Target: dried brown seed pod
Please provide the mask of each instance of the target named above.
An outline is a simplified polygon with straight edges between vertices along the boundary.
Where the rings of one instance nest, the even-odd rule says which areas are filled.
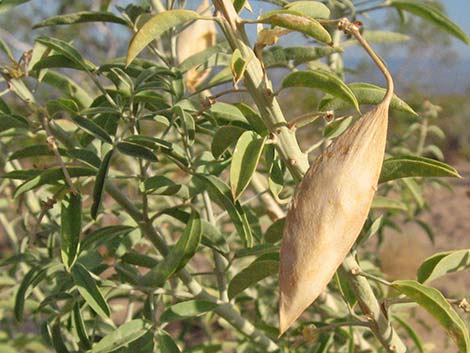
[[[178,36],[177,47],[178,60],[179,64],[189,57],[215,45],[216,43],[216,27],[214,21],[204,20],[198,20],[182,31]],[[185,74],[185,81],[189,92],[193,93],[198,85],[209,75],[211,69],[201,70],[197,70],[197,68],[192,68]],[[199,14],[202,14],[209,9],[209,4],[208,0],[203,0],[196,10]]]
[[[302,313],[324,290],[356,240],[367,217],[377,186],[384,157],[388,120],[388,111],[393,92],[393,80],[386,67],[361,36],[357,25],[342,21],[341,28],[355,36],[384,74],[388,85],[387,93],[381,103],[361,118],[349,129],[332,143],[313,163],[298,186],[286,219],[283,235],[280,259],[280,289],[279,328],[281,336]]]

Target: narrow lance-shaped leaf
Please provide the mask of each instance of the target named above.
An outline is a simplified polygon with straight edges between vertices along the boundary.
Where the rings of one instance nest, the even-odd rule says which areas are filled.
[[[136,340],[145,334],[148,330],[143,319],[136,319],[128,322],[119,327],[115,330],[111,332],[104,337],[97,343],[93,347],[90,353],[106,353],[117,350],[117,349],[126,345]]]
[[[155,162],[158,160],[157,159],[153,152],[148,148],[142,145],[136,143],[128,142],[118,142],[117,147],[120,152],[129,156],[145,159],[149,161]]]
[[[73,118],[73,120],[77,125],[92,135],[106,143],[112,144],[112,140],[109,134],[101,127],[92,120],[79,116],[77,116]]]
[[[264,261],[256,261],[244,269],[235,276],[230,283],[228,289],[228,294],[230,299],[234,297],[243,291],[247,288],[257,283],[263,279],[269,276],[277,274],[279,270],[279,261],[266,260]]]
[[[470,352],[470,340],[468,330],[465,324],[446,299],[437,289],[425,286],[415,281],[409,280],[400,280],[392,283],[392,287],[402,294],[404,294],[417,303],[432,315],[444,328],[460,350],[461,353],[466,353]]]
[[[196,12],[187,10],[172,10],[168,11],[162,12],[153,17],[143,25],[131,40],[128,50],[126,64],[129,65],[136,57],[151,41],[160,37],[165,32],[173,27],[187,22],[199,18],[199,16]]]
[[[358,82],[356,83],[347,84],[356,98],[359,104],[376,105],[384,98],[386,89],[378,86],[367,83]],[[331,96],[325,96],[321,101],[318,108],[323,111],[344,109],[348,107],[350,103],[342,99]],[[404,112],[416,116],[418,115],[407,103],[395,95],[394,95],[391,101],[390,108],[394,110]]]
[[[196,211],[193,211],[189,219],[185,229],[182,235],[175,245],[160,263],[147,274],[143,279],[143,284],[158,287],[162,286],[169,277],[185,266],[188,261],[193,257],[201,240],[202,232],[202,226],[200,216]]]
[[[285,8],[291,10],[299,12],[304,15],[314,18],[324,19],[328,19],[330,16],[330,9],[324,4],[320,2],[316,1],[295,1],[285,5]]]
[[[417,278],[420,283],[429,282],[446,274],[449,273],[460,271],[470,268],[470,249],[463,249],[465,250],[448,251],[435,254],[424,261],[419,268],[417,272]]]
[[[84,70],[91,71],[95,70],[97,68],[93,64],[89,62],[84,60],[80,53],[72,46],[68,43],[62,40],[54,38],[48,37],[41,37],[36,39],[36,41],[57,52],[63,55],[70,60],[84,69]]]
[[[123,25],[127,25],[127,22],[122,18],[116,15],[111,12],[101,11],[97,12],[91,11],[83,11],[75,13],[69,14],[56,16],[49,18],[34,25],[33,29],[44,27],[60,25],[67,25],[80,23],[93,22],[106,22],[119,24]]]
[[[199,316],[207,312],[212,311],[219,305],[214,302],[202,300],[189,300],[182,302],[178,303],[171,306],[163,312],[160,318],[160,322],[169,322],[178,320],[182,320],[193,317]]]
[[[420,17],[424,20],[437,26],[448,33],[466,43],[470,45],[470,39],[462,29],[457,25],[453,22],[438,9],[425,3],[412,0],[391,0],[390,4],[399,10],[406,11]]]
[[[158,343],[158,347],[159,347],[161,353],[179,353],[181,352],[171,336],[165,331],[159,331],[157,334]]]
[[[66,346],[63,338],[61,333],[61,329],[62,325],[58,319],[53,326],[51,332],[52,340],[52,344],[54,348],[57,353],[69,353],[69,352]]]
[[[30,291],[30,288],[36,286],[44,277],[46,270],[33,267],[32,269],[28,271],[22,280],[15,297],[15,302],[14,309],[15,317],[17,321],[22,321],[23,317],[24,309],[24,305]]]
[[[17,6],[30,1],[31,0],[4,0],[0,2],[0,14],[9,10]]]
[[[90,274],[86,268],[80,263],[76,263],[72,268],[72,271],[71,271],[74,283],[77,287],[80,294],[88,305],[99,315],[104,318],[108,318],[110,315],[110,310],[108,305],[106,301],[100,291],[95,281]]]
[[[442,162],[437,161],[433,159],[417,156],[410,155],[406,156],[389,158],[384,161],[379,182],[381,183],[400,178],[417,177],[455,177],[460,178],[460,176],[456,169]]]
[[[28,191],[39,187],[48,184],[57,184],[64,181],[65,179],[62,168],[58,167],[59,168],[51,168],[41,173],[26,181],[18,187],[15,191],[14,196],[15,198]],[[72,178],[76,177],[87,176],[91,176],[95,174],[96,170],[90,168],[78,167],[71,167],[66,168]]]
[[[217,159],[233,144],[235,143],[246,130],[240,127],[231,125],[226,125],[228,126],[223,126],[218,129],[215,133],[211,145],[211,151],[214,157]]]
[[[319,69],[313,71],[302,71],[294,72],[286,76],[282,82],[281,89],[293,87],[297,87],[316,88],[332,95],[352,104],[357,111],[360,111],[357,99],[351,89],[341,80],[333,74],[325,70]]]
[[[416,347],[420,353],[425,353],[424,348],[422,344],[420,339],[414,329],[404,320],[394,315],[393,318],[396,321],[403,327],[415,344]]]
[[[258,19],[259,22],[285,28],[305,34],[324,43],[331,43],[332,41],[330,34],[319,22],[312,18],[307,16],[303,16],[300,12],[289,10],[274,10],[276,11],[271,11],[264,14]]]
[[[240,137],[235,148],[230,169],[230,178],[231,190],[234,200],[237,200],[238,198],[248,186],[255,171],[262,153],[265,139],[260,136],[256,133],[252,131],[245,131]]]
[[[227,185],[215,176],[196,175],[194,181],[197,185],[198,183],[202,189],[207,189],[212,199],[226,210],[239,235],[245,246],[250,247],[253,245],[253,237],[250,226],[244,211],[239,202],[232,199],[230,190]]]
[[[86,330],[85,324],[83,319],[80,306],[78,302],[74,304],[72,315],[74,326],[80,341],[80,345],[85,349],[87,350],[91,348],[91,344],[87,333]]]
[[[80,194],[69,193],[64,199],[61,204],[61,229],[60,233],[61,237],[61,254],[63,263],[67,268],[71,268],[77,258],[79,250],[82,218],[82,200]]]
[[[101,163],[100,168],[96,176],[95,183],[93,189],[93,202],[91,208],[91,218],[96,219],[101,202],[103,192],[107,175],[108,174],[109,166],[114,150],[109,150]]]

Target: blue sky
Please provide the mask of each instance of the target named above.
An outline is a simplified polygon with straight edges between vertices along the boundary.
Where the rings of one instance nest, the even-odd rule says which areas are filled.
[[[447,0],[442,3],[444,3],[447,11],[450,18],[460,26],[466,33],[470,35],[470,0]],[[459,53],[461,58],[470,58],[470,47],[461,42],[460,43],[456,39],[454,44]]]

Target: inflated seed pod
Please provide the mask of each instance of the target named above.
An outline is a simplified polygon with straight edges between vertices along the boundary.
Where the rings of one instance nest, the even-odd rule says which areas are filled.
[[[217,36],[215,21],[201,20],[196,21],[181,32],[178,37],[177,46],[178,61],[181,63],[189,57],[215,45],[216,45],[216,34]],[[185,75],[185,81],[189,92],[193,93],[198,85],[209,75],[211,69],[199,70],[196,68],[191,68]],[[209,4],[208,0],[203,0],[196,10],[199,14],[206,15],[206,13],[209,8]]]
[[[356,25],[347,22],[342,28],[356,37],[382,71],[387,79],[388,89],[383,101],[371,111],[358,120],[355,124],[333,142],[313,163],[298,186],[285,222],[280,258],[280,288],[279,328],[281,336],[303,312],[325,289],[356,240],[366,220],[377,187],[385,151],[389,107],[393,92],[393,82],[391,76],[383,63],[361,37]]]

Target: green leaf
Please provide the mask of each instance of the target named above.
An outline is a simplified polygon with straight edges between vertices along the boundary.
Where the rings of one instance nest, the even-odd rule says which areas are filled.
[[[433,159],[418,156],[408,155],[409,156],[393,157],[384,161],[379,182],[382,183],[400,178],[417,177],[452,177],[461,178],[456,169],[442,162],[437,161]]]
[[[266,242],[274,244],[275,243],[276,243],[282,239],[283,231],[285,223],[285,217],[277,220],[268,227],[264,235]]]
[[[100,291],[95,281],[90,274],[86,268],[80,263],[76,263],[72,268],[71,271],[74,283],[77,287],[80,294],[88,305],[99,315],[104,318],[109,318],[110,314],[110,309],[106,301]]]
[[[160,322],[170,322],[180,320],[184,320],[190,318],[199,316],[207,312],[213,311],[218,305],[217,303],[209,301],[199,300],[189,300],[187,301],[181,302],[173,305],[164,311],[160,317]]]
[[[70,97],[76,100],[83,107],[88,107],[94,101],[87,92],[87,91],[80,86],[75,82],[66,76],[52,71],[48,70],[43,77],[43,81],[48,84],[58,89],[61,93]]]
[[[263,51],[262,56],[265,67],[285,67],[292,63],[296,66],[328,56],[334,53],[342,52],[342,49],[338,47],[330,47],[326,46],[324,47],[302,46],[287,47],[277,46],[273,46]]]
[[[404,320],[400,318],[397,316],[393,315],[392,318],[399,323],[400,326],[402,326],[409,336],[413,341],[416,347],[420,353],[425,353],[424,348],[422,345],[421,341],[414,329]]]
[[[184,73],[192,68],[196,67],[205,63],[212,57],[223,52],[227,52],[228,48],[229,48],[227,42],[223,42],[213,46],[207,48],[202,51],[195,54],[189,57],[177,66],[178,70]]]
[[[157,334],[157,338],[158,342],[159,352],[164,353],[179,353],[181,352],[171,336],[166,332],[164,331],[159,331]]]
[[[231,145],[235,143],[246,130],[240,127],[232,125],[226,125],[228,126],[223,126],[218,129],[215,133],[212,142],[211,147],[211,151],[214,157],[214,158],[218,159]]]
[[[0,114],[0,132],[5,131],[12,128],[21,128],[28,129],[29,127],[29,121],[23,117],[19,115],[5,114]]]
[[[4,0],[0,2],[0,13],[1,13],[5,12],[17,6],[30,1],[31,0]]]
[[[299,12],[304,15],[314,18],[324,19],[328,19],[330,16],[330,10],[327,6],[320,2],[314,1],[295,1],[284,5],[286,9],[295,11]]]
[[[230,170],[230,182],[232,195],[234,200],[237,200],[249,184],[258,164],[264,146],[265,138],[263,138],[253,131],[245,131],[240,137],[235,148],[232,159]]]
[[[91,353],[108,353],[126,345],[136,340],[145,334],[147,330],[144,320],[140,319],[135,319],[127,322],[108,334],[104,337],[97,343],[92,347]]]
[[[175,183],[170,179],[166,177],[157,175],[149,178],[144,181],[143,186],[145,191],[152,194],[165,195],[173,195],[181,189],[181,185]]]
[[[286,76],[282,82],[281,89],[292,87],[299,87],[316,88],[341,99],[353,105],[358,112],[360,111],[357,99],[352,91],[345,83],[332,73],[322,69],[318,69],[314,71],[300,71],[294,72]]]
[[[359,104],[378,105],[383,99],[385,95],[386,89],[378,86],[367,83],[357,82],[355,83],[347,84],[356,98]],[[318,108],[323,111],[344,109],[348,108],[350,102],[327,95],[321,101]],[[394,110],[404,112],[415,116],[419,116],[408,104],[395,95],[394,95],[390,104],[390,108]]]
[[[85,350],[89,350],[91,348],[91,344],[87,333],[86,330],[85,324],[83,319],[80,306],[78,302],[74,305],[72,313],[72,317],[75,329],[80,342],[81,347],[85,349]]]
[[[424,261],[419,268],[417,272],[417,280],[422,283],[429,282],[434,280],[448,273],[460,271],[470,268],[470,249],[462,250],[448,251],[435,254]]]
[[[131,251],[125,253],[121,258],[122,261],[128,264],[134,265],[146,268],[153,268],[158,265],[159,261],[153,257],[148,255],[143,254],[133,250],[129,250]]]
[[[461,353],[466,353],[470,352],[470,340],[468,330],[463,321],[444,297],[437,289],[425,286],[415,281],[409,280],[401,280],[392,282],[392,287],[401,293],[407,296],[417,303],[432,315],[444,327],[448,334],[456,344]]]
[[[61,25],[67,25],[80,23],[93,22],[106,22],[119,24],[127,26],[127,22],[124,19],[117,16],[111,12],[99,11],[101,12],[85,11],[69,14],[56,16],[49,18],[34,25],[32,29],[36,29],[42,27]]]
[[[38,71],[51,68],[67,68],[79,70],[84,70],[83,65],[77,63],[60,54],[55,55],[51,55],[40,59],[36,63],[32,68],[32,70]],[[87,63],[90,64],[90,62]]]
[[[66,155],[71,158],[76,159],[93,168],[98,169],[100,168],[101,162],[100,158],[96,155],[96,153],[90,150],[76,148],[78,149],[70,149],[65,151]]]
[[[53,50],[61,54],[74,63],[80,67],[87,71],[92,71],[96,69],[96,66],[89,62],[84,60],[84,59],[78,51],[68,43],[59,39],[54,38],[50,37],[38,37],[36,41]]]
[[[18,187],[15,191],[14,196],[15,198],[28,191],[39,187],[48,184],[57,184],[65,179],[63,172],[63,170],[59,167],[55,168],[51,168],[47,170],[42,172],[38,175],[26,181]],[[96,170],[90,168],[78,167],[66,167],[67,170],[72,178],[77,177],[88,176],[92,176],[96,174]]]
[[[127,142],[119,142],[117,145],[118,150],[122,153],[129,156],[136,157],[151,161],[152,162],[156,162],[158,161],[156,157],[152,151],[148,148],[139,144],[135,143]]]
[[[251,128],[255,131],[262,136],[268,135],[268,130],[265,124],[259,114],[251,107],[244,103],[240,102],[233,105],[241,112],[248,122]]]
[[[409,191],[411,195],[415,200],[419,209],[423,209],[425,202],[423,195],[423,191],[422,186],[417,183],[413,178],[405,178],[401,179],[401,181],[407,190]]]
[[[239,81],[243,78],[247,65],[250,59],[251,58],[244,58],[241,53],[239,49],[238,48],[234,50],[234,51],[231,58],[230,66],[234,79],[234,85],[236,86]]]
[[[329,33],[319,22],[312,18],[307,16],[303,16],[300,12],[289,10],[275,10],[264,14],[257,20],[261,23],[269,24],[273,26],[277,26],[300,32],[324,43],[333,43]]]
[[[409,12],[419,17],[428,22],[433,24],[455,37],[468,44],[470,44],[470,39],[462,29],[448,18],[443,12],[435,7],[429,5],[425,3],[412,0],[391,0],[390,4],[399,10]]]
[[[52,339],[52,344],[56,352],[57,353],[69,353],[68,349],[67,349],[63,338],[61,334],[61,326],[62,326],[59,320],[58,319],[52,327],[51,333]]]
[[[130,42],[127,54],[126,65],[129,65],[146,46],[151,43],[154,39],[158,39],[163,33],[174,27],[185,23],[189,21],[198,19],[200,17],[196,12],[187,10],[171,10],[158,13],[144,24],[133,37]]]
[[[73,117],[73,121],[79,126],[87,132],[92,135],[106,143],[112,144],[113,142],[111,138],[107,132],[100,126],[90,119],[79,116]]]
[[[13,160],[27,158],[32,157],[49,156],[53,156],[54,154],[50,148],[47,144],[43,144],[45,145],[36,145],[28,146],[19,150],[16,151],[9,156],[8,160],[12,161]],[[61,148],[59,148],[59,153],[64,154],[65,152],[66,151]]]
[[[195,175],[194,182],[199,185],[199,189],[203,190],[207,189],[212,199],[227,211],[229,216],[239,235],[246,248],[253,246],[253,237],[250,225],[247,219],[246,215],[238,201],[233,200],[230,190],[227,185],[218,178],[211,175],[202,175]]]
[[[332,139],[337,137],[347,130],[347,128],[351,125],[353,118],[354,117],[351,116],[347,117],[335,119],[326,125],[323,132],[323,137],[326,139]]]
[[[81,228],[82,228],[82,200],[80,194],[69,193],[69,194],[65,196],[61,203],[61,226],[60,230],[61,248],[61,252],[62,260],[66,268],[71,268],[73,265],[77,257],[79,252]]]
[[[208,111],[209,112],[214,115],[217,120],[223,120],[228,122],[232,122],[236,121],[246,123],[248,122],[242,112],[234,105],[222,102],[217,102],[212,105]]]
[[[104,190],[106,178],[108,173],[109,169],[110,162],[113,154],[114,149],[110,149],[105,156],[96,175],[95,181],[93,189],[93,201],[90,212],[92,218],[96,220],[101,202],[102,196]]]
[[[230,299],[234,298],[238,294],[242,292],[247,288],[257,283],[263,279],[269,276],[276,275],[279,271],[279,261],[263,260],[265,261],[256,261],[251,264],[236,275],[231,281],[228,288],[228,294]]]
[[[114,238],[125,235],[136,229],[135,227],[123,225],[117,225],[113,226],[109,226],[98,229],[89,234],[81,243],[81,251],[87,250],[93,247],[95,248],[107,243],[111,242]]]
[[[188,221],[185,229],[182,235],[175,245],[158,265],[143,277],[143,284],[155,287],[161,287],[169,277],[184,267],[189,260],[193,257],[201,240],[202,232],[202,223],[199,214],[195,211],[193,211]]]
[[[392,210],[405,211],[407,210],[407,206],[402,201],[389,198],[378,195],[374,197],[371,207],[373,209],[385,209]]]
[[[23,320],[24,306],[26,299],[33,288],[44,278],[46,273],[46,269],[41,269],[38,267],[34,267],[28,271],[22,280],[19,287],[15,297],[14,311],[16,320],[21,321]]]

